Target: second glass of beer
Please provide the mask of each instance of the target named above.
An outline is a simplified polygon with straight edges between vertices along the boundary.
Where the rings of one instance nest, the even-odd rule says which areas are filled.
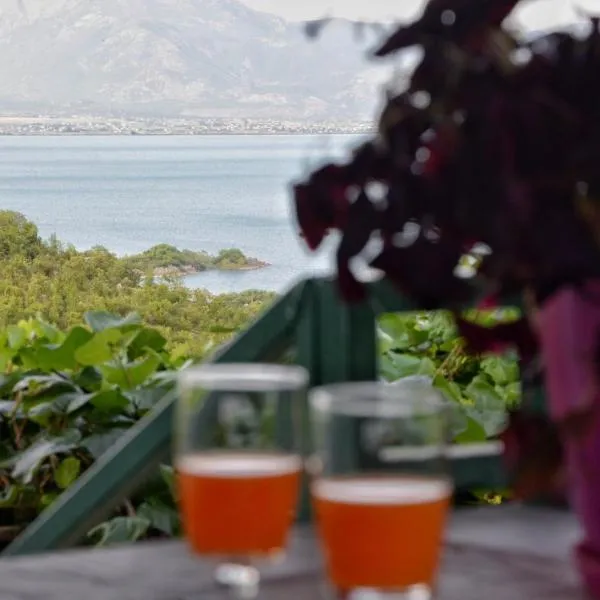
[[[301,367],[260,364],[211,364],[187,369],[180,374],[175,437],[175,458],[182,523],[191,549],[202,556],[212,556],[216,562],[215,578],[239,598],[256,598],[259,592],[259,566],[262,561],[274,558],[285,550],[288,532],[295,518],[303,460],[298,452],[301,412],[305,404],[308,373]]]
[[[431,388],[427,391],[408,386],[366,382],[326,386],[312,390],[310,400],[312,411],[315,451],[307,469],[311,478],[311,495],[333,598],[349,599],[358,598],[399,598],[426,600],[433,597],[447,511],[452,493],[451,481],[444,472],[444,445],[446,437],[445,408],[440,396]]]

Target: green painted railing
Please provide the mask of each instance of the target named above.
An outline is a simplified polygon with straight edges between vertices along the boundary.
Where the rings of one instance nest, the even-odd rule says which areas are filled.
[[[417,308],[398,296],[386,282],[370,284],[368,301],[360,305],[349,306],[341,302],[333,280],[314,278],[297,284],[246,330],[211,358],[211,362],[243,362],[276,361],[288,350],[295,350],[296,362],[309,369],[312,385],[345,381],[375,380],[378,375],[376,336],[376,317],[382,313],[408,311]],[[154,472],[160,463],[169,459],[175,396],[174,392],[130,430],[43,513],[3,552],[3,556],[28,554],[68,547],[78,542],[95,525],[103,519]],[[452,464],[456,484],[459,489],[503,485],[505,478],[498,455],[483,456],[455,458]],[[347,456],[357,445],[352,443],[356,431],[340,431],[338,439],[346,460],[360,460],[359,456]],[[209,401],[203,409],[204,426],[211,427],[215,408]],[[308,518],[306,491],[300,518]],[[284,429],[290,425],[282,414],[277,426]],[[308,410],[305,406],[305,415],[308,420]]]

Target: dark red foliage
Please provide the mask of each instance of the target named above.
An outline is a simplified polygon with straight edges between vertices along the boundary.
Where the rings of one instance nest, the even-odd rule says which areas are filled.
[[[376,52],[376,56],[383,56],[414,45],[426,42],[428,38],[436,38],[453,43],[459,46],[469,46],[479,50],[485,41],[484,33],[486,29],[500,26],[503,21],[517,4],[519,0],[430,0],[425,9],[424,13],[420,19],[408,26],[399,28]]]
[[[526,365],[532,361],[538,354],[538,341],[526,317],[512,323],[500,324],[490,327],[479,326],[456,315],[455,317],[460,335],[466,339],[468,348],[472,353],[503,352],[510,346],[514,346],[518,349],[522,362]]]
[[[350,266],[350,260],[359,255],[374,237],[383,242],[381,254],[372,262],[405,294],[428,308],[446,307],[455,310],[490,293],[500,297],[529,290],[540,304],[563,285],[574,285],[600,274],[600,210],[592,208],[600,193],[600,41],[597,19],[592,19],[587,38],[556,31],[533,41],[517,41],[501,25],[516,4],[518,0],[430,0],[420,18],[396,31],[375,53],[380,57],[417,44],[424,52],[403,94],[387,94],[374,138],[356,150],[346,163],[324,166],[295,187],[296,212],[302,235],[311,249],[316,249],[331,229],[342,233],[337,255],[340,290],[348,301],[360,300],[365,295]],[[457,260],[476,243],[484,243],[491,250],[475,277],[463,280],[456,275]],[[500,343],[512,336],[524,352],[533,352],[532,336],[517,326],[491,333]],[[478,330],[460,324],[473,347],[489,347]],[[384,197],[375,197],[371,183],[383,185]],[[407,242],[408,225],[420,232]],[[588,201],[583,209],[582,196]]]
[[[513,479],[513,491],[516,498],[530,500],[543,496],[548,498],[561,496],[565,486],[564,453],[557,428],[544,416],[519,412],[511,413],[509,426],[502,436],[505,447],[504,459]]]

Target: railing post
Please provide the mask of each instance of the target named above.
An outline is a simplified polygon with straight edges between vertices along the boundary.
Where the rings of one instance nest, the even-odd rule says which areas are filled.
[[[302,308],[297,335],[297,350],[298,362],[307,368],[311,375],[311,386],[340,382],[374,380],[377,376],[377,360],[374,313],[368,303],[350,307],[340,299],[335,281],[327,279],[316,279],[309,283],[310,289]],[[346,469],[358,464],[359,457],[357,439],[358,432],[356,423],[350,423],[341,418],[334,425],[335,433],[332,437],[336,447],[332,450],[337,469]],[[310,514],[307,490],[305,485],[302,501],[301,519],[306,520]],[[306,453],[310,452],[311,446],[309,413],[307,409],[305,425],[308,435]]]
[[[375,315],[369,304],[349,305],[341,301],[335,281],[318,281],[319,314],[321,323],[321,336],[319,342],[319,358],[321,366],[320,383],[324,384],[348,381],[376,381],[378,370],[375,323]],[[332,465],[334,470],[348,471],[358,467],[361,459],[359,442],[360,424],[356,421],[339,416],[333,421],[332,441],[335,445],[332,449]]]

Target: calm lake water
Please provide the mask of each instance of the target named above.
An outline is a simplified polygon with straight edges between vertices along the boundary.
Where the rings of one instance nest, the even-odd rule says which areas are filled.
[[[37,224],[43,238],[55,233],[60,239],[82,249],[102,245],[120,255],[140,252],[158,243],[168,243],[178,247],[217,253],[221,248],[238,247],[248,255],[269,262],[272,266],[259,271],[202,273],[187,278],[188,286],[205,288],[216,293],[249,289],[284,290],[291,282],[308,273],[327,271],[330,263],[329,252],[309,256],[298,238],[292,221],[289,184],[326,159],[341,156],[361,139],[356,136],[220,136],[110,137],[0,137],[0,207],[19,211]]]

